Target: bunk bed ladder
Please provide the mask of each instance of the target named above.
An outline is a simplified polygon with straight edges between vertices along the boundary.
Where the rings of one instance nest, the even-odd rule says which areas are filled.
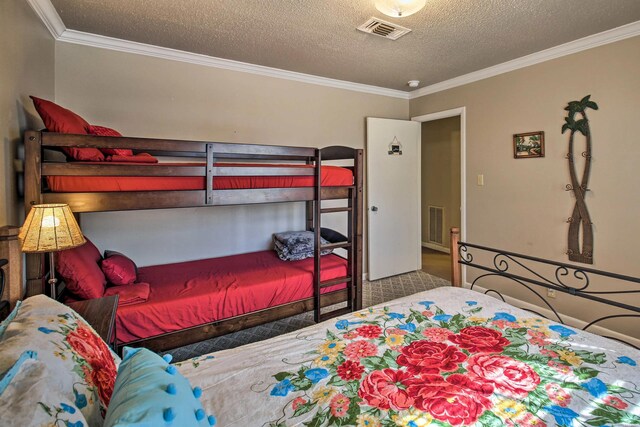
[[[357,186],[350,187],[346,207],[322,208],[321,163],[321,153],[318,149],[316,155],[315,181],[316,185],[315,192],[315,199],[313,203],[314,256],[314,319],[316,323],[354,311],[354,280],[356,269],[356,246],[353,237],[357,226],[355,213]],[[323,245],[321,241],[321,218],[325,213],[347,212],[348,226],[347,240]],[[327,249],[345,249],[347,253],[347,276],[321,281],[321,252]],[[346,283],[347,295],[346,306],[331,310],[322,311],[322,289]]]

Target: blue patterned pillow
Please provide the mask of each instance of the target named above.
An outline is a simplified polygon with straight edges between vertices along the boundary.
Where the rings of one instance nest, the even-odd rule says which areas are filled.
[[[114,389],[105,419],[105,427],[125,426],[129,427],[140,426],[215,426],[215,419],[211,414],[207,417],[199,400],[202,392],[198,387],[192,389],[188,380],[178,372],[176,367],[168,363],[172,358],[168,355],[162,357],[144,348],[131,348],[125,347],[123,360],[119,368]]]

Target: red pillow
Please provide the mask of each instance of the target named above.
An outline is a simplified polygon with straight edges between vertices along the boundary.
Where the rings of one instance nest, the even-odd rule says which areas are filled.
[[[123,136],[117,131],[113,129],[106,127],[99,126],[89,125],[89,134],[98,136],[121,137]],[[105,155],[133,156],[133,151],[130,149],[101,148],[100,148],[100,151]]]
[[[118,286],[132,284],[137,280],[137,266],[130,258],[120,253],[112,251],[105,251],[105,257],[101,263],[101,269],[109,283]]]
[[[119,296],[118,303],[118,307],[142,303],[148,301],[150,290],[150,284],[142,282],[123,286],[115,286],[107,288],[105,292],[105,296],[117,295]]]
[[[57,133],[78,134],[88,134],[90,125],[80,116],[50,101],[31,96],[31,98],[38,113],[42,119],[48,131]],[[96,148],[86,148],[62,147],[63,150],[67,156],[75,160],[82,161],[104,161],[104,156],[100,150]]]
[[[70,293],[81,299],[90,299],[102,297],[105,291],[106,279],[98,264],[101,258],[99,250],[88,239],[84,245],[71,249],[60,252],[57,257],[56,268],[60,276],[64,279],[66,286]]]

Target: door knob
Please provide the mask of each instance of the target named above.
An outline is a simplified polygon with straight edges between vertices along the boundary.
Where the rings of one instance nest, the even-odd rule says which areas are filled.
[[[371,209],[371,211],[376,212],[378,211],[378,207],[376,206],[372,206]]]

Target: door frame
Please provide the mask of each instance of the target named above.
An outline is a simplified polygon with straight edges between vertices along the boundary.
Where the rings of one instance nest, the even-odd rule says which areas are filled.
[[[456,108],[437,112],[411,117],[411,120],[423,123],[452,117],[460,116],[460,162],[461,186],[460,215],[461,213],[460,236],[461,241],[466,241],[466,233],[467,229],[466,224],[466,106]],[[461,278],[462,286],[466,286],[466,268],[462,267]]]

